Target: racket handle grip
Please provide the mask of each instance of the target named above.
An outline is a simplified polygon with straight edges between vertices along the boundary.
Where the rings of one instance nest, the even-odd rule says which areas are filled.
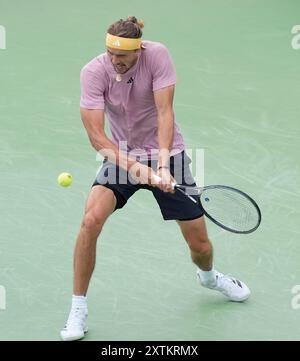
[[[157,183],[161,181],[161,178],[159,176],[155,175],[154,174],[154,178]],[[175,189],[176,183],[174,182],[171,183],[173,189]]]

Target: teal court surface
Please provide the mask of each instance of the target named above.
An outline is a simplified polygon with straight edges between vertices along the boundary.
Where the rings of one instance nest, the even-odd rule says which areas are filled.
[[[214,245],[216,269],[242,279],[252,290],[251,298],[243,304],[229,302],[221,295],[201,287],[196,280],[195,266],[191,263],[188,249],[175,222],[164,222],[155,201],[149,192],[139,191],[124,208],[110,217],[98,242],[97,264],[88,293],[89,309],[89,332],[85,340],[299,340],[300,309],[297,300],[297,286],[300,282],[300,233],[299,229],[300,205],[300,123],[300,51],[297,47],[297,27],[300,23],[300,4],[298,0],[278,1],[201,0],[173,1],[76,1],[0,0],[1,43],[0,56],[0,283],[6,302],[0,301],[0,340],[57,340],[69,312],[72,290],[72,254],[87,195],[100,163],[90,145],[79,115],[79,73],[84,64],[105,50],[104,40],[107,27],[118,19],[133,15],[145,20],[144,39],[162,42],[169,48],[176,66],[178,78],[174,106],[178,123],[190,150],[204,149],[205,167],[205,184],[227,184],[244,190],[254,197],[261,207],[263,219],[260,229],[249,235],[235,235],[222,230],[207,220],[210,237]],[[56,181],[58,174],[65,171],[72,173],[75,182],[68,188],[60,187]]]

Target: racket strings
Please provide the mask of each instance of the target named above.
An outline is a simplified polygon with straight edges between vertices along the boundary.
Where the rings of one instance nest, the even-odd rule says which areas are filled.
[[[201,194],[201,203],[206,212],[215,220],[230,229],[239,232],[247,232],[257,227],[259,221],[258,212],[252,201],[242,194],[233,190],[225,188],[212,188],[210,189],[205,189]]]

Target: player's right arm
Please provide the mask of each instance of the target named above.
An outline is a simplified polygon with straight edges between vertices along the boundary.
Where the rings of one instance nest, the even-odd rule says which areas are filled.
[[[105,118],[103,109],[88,109],[81,107],[80,110],[82,120],[91,144],[96,151],[99,152],[111,162],[130,172],[133,177],[138,176],[139,183],[154,183],[154,173],[152,169],[128,157],[126,153],[122,152],[106,135],[104,125]]]
[[[105,132],[104,125],[104,110],[100,109],[86,109],[81,107],[80,110],[81,116],[84,126],[86,130],[91,144],[97,152],[100,152],[103,156],[107,157],[109,161],[118,165],[124,169],[128,170],[137,162],[129,158],[122,152],[120,152],[118,148],[107,136]]]

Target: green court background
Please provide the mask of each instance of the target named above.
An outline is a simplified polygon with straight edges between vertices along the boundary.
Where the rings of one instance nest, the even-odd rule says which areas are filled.
[[[247,191],[260,203],[264,219],[259,230],[250,236],[229,234],[208,222],[209,232],[215,248],[215,265],[218,270],[242,278],[252,290],[251,298],[244,304],[230,303],[223,296],[198,286],[188,250],[175,223],[163,221],[154,199],[145,190],[136,194],[124,209],[116,213],[109,219],[99,240],[97,265],[89,291],[89,332],[85,340],[299,340],[300,309],[292,309],[292,287],[300,283],[299,201],[300,111],[300,51],[292,48],[292,27],[300,22],[300,1],[197,0],[175,1],[115,0],[111,2],[97,0],[77,1],[0,0],[0,22],[7,30],[7,50],[0,50],[0,207],[1,221],[0,244],[0,285],[5,286],[7,294],[7,309],[0,312],[0,340],[56,340],[69,312],[72,288],[72,253],[86,198],[98,167],[94,150],[90,146],[79,116],[79,73],[82,66],[105,49],[103,41],[107,27],[118,18],[134,15],[145,20],[144,38],[161,42],[168,46],[177,68],[178,80],[175,101],[176,115],[188,148],[205,148],[205,184],[228,184]],[[63,171],[70,171],[75,178],[72,187],[65,189],[57,185],[56,178]]]

